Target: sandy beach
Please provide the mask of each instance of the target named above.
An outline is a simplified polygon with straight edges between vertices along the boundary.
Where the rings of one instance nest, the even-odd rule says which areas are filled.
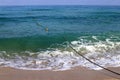
[[[120,80],[120,77],[120,76],[113,74],[104,70],[98,71],[90,70],[82,67],[78,67],[68,70],[62,71],[58,71],[42,70],[21,70],[5,67],[7,68],[2,68],[1,66],[0,71],[0,80]],[[120,68],[109,68],[112,70],[116,71],[120,73]],[[115,79],[118,78],[119,78],[119,79]]]

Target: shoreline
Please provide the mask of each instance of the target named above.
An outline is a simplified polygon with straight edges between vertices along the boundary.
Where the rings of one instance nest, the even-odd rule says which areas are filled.
[[[120,78],[119,76],[104,70],[96,71],[97,70],[92,70],[82,67],[78,66],[80,67],[76,67],[69,70],[58,71],[46,70],[28,70],[16,69],[8,67],[0,67],[0,80],[120,80]],[[116,67],[118,68],[108,68],[115,71],[119,73],[120,73],[120,67]],[[119,79],[115,79],[118,78],[119,78]],[[117,78],[114,78],[115,77]]]

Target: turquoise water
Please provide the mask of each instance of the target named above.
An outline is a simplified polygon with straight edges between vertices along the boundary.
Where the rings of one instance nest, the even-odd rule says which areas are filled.
[[[70,51],[70,49],[65,49],[68,48],[66,42],[68,41],[73,43],[74,45],[77,50],[76,46],[80,45],[90,47],[90,45],[97,49],[99,51],[93,51],[94,54],[96,52],[107,53],[113,54],[111,53],[118,53],[119,55],[120,45],[119,46],[120,38],[120,6],[1,6],[0,9],[0,44],[1,62],[7,62],[6,59],[9,60],[9,58],[13,58],[10,60],[13,60],[17,56],[22,57],[26,55],[27,56],[31,59],[31,60],[38,59],[35,54],[35,58],[32,57],[32,59],[31,58],[30,54],[33,53],[38,54],[46,52],[59,50],[66,51]],[[99,48],[99,47],[95,45],[99,45],[97,44],[106,45]],[[12,63],[17,65],[17,61]],[[88,48],[84,49],[82,49],[87,51]],[[3,65],[8,65],[11,63],[7,64],[7,63]],[[66,40],[63,38],[65,36]],[[48,28],[48,31],[45,30]],[[89,51],[85,53],[89,53]],[[58,53],[53,52],[56,54]],[[113,46],[114,43],[114,48]],[[60,52],[63,53],[65,52]],[[25,61],[21,62],[22,63]]]
[[[107,35],[109,37],[113,35],[118,36],[119,38],[120,24],[120,7],[108,6],[25,6],[19,7],[16,6],[12,7],[0,7],[0,49],[3,50],[7,51],[8,50],[15,50],[22,51],[26,50],[39,51],[39,49],[47,48],[51,45],[55,43],[63,43],[64,41],[62,38],[64,35],[67,36],[69,41],[74,40],[76,40],[78,37],[86,35],[99,35],[102,37]],[[44,28],[48,28],[49,30],[47,33]],[[42,27],[36,24],[38,23],[41,25],[45,25]]]

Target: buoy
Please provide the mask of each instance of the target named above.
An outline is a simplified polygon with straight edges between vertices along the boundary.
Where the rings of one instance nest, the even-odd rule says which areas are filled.
[[[45,31],[48,32],[48,28],[46,26]]]

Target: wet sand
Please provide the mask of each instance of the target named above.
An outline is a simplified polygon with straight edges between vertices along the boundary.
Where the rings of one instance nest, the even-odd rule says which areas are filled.
[[[42,70],[24,70],[9,68],[8,67],[4,68],[6,67],[2,68],[1,66],[0,71],[0,80],[120,80],[120,77],[120,76],[113,74],[104,70],[97,71],[93,70],[90,70],[82,67],[78,67],[68,70],[62,71],[58,71]],[[120,67],[118,68],[109,68],[112,70],[116,71],[120,73]],[[112,78],[115,77],[117,78]],[[115,79],[118,78],[119,78],[119,79]]]

